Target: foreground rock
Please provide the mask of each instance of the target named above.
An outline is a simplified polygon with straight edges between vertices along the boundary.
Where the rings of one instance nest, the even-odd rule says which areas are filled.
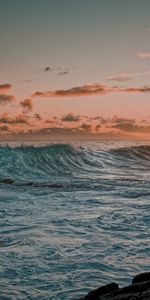
[[[119,288],[118,284],[114,283],[111,283],[94,290],[89,293],[84,297],[77,300],[150,300],[150,272],[145,272],[147,273],[142,273],[134,277],[131,285],[121,288]]]

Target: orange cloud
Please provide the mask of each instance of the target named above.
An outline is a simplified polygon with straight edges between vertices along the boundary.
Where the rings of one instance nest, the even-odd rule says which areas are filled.
[[[105,95],[111,93],[142,93],[146,92],[149,93],[150,91],[150,87],[146,86],[142,87],[130,87],[128,88],[124,87],[120,87],[116,86],[110,87],[106,85],[98,84],[88,84],[90,85],[86,85],[70,88],[70,89],[41,92],[38,91],[31,95],[33,96],[30,97],[35,98],[55,98],[76,97],[94,96],[98,96]]]
[[[23,114],[11,117],[6,112],[0,116],[0,135],[10,134],[21,134],[22,137],[27,134],[32,135],[36,134],[43,135],[45,134],[53,137],[60,137],[61,135],[70,136],[74,135],[82,136],[87,135],[92,137],[100,138],[105,137],[109,138],[114,137],[136,137],[149,137],[150,133],[150,124],[149,120],[144,120],[144,126],[143,124],[143,120],[137,121],[134,119],[126,118],[119,116],[114,116],[110,118],[104,118],[100,116],[94,117],[83,122],[81,117],[82,123],[76,123],[76,126],[72,123],[66,126],[57,119],[56,122],[50,121],[52,122],[45,121],[45,123],[37,113],[32,116],[28,116]],[[68,116],[75,117],[77,117],[72,114],[68,112]],[[49,127],[45,126],[49,123],[53,123]],[[39,122],[32,122],[33,120]],[[67,122],[73,122],[72,120]]]
[[[9,126],[5,125],[4,126],[0,126],[0,132],[9,132],[10,129]]]
[[[27,119],[24,115],[19,115],[15,117],[11,118],[13,117],[8,117],[10,116],[6,113],[5,113],[1,115],[0,118],[0,123],[3,124],[8,124],[12,125],[23,124],[29,125],[29,123]]]
[[[135,119],[132,119],[120,117],[115,116],[110,119],[109,120],[109,125],[106,127],[110,130],[115,129],[120,131],[118,132],[125,132],[129,134],[132,133],[132,134],[134,133],[149,134],[150,132],[150,125],[142,125],[140,124],[144,122],[142,121],[138,122],[137,123]],[[145,119],[144,121],[146,122]]]
[[[32,100],[28,98],[29,99],[25,99],[25,100],[20,102],[20,105],[24,108],[30,111],[32,110],[33,106]]]
[[[122,124],[127,123],[131,123],[131,124],[135,123],[135,120],[133,119],[126,118],[114,116],[113,117],[111,120],[111,123],[121,123]]]
[[[41,121],[42,119],[40,115],[41,114],[35,113],[34,115],[34,119],[37,121]]]
[[[150,133],[150,128],[149,124],[148,126],[140,126],[136,124],[134,124],[130,122],[125,122],[123,123],[118,123],[112,126],[112,128],[118,129],[122,131],[130,133],[130,132],[133,133]]]
[[[15,100],[16,98],[14,96],[6,94],[10,89],[11,89],[12,85],[7,83],[5,84],[1,84],[0,87],[0,106],[1,104],[3,105],[7,104]]]
[[[12,95],[0,94],[0,104],[6,105],[7,104],[15,100],[16,98],[13,96]]]
[[[64,90],[57,90],[53,91],[41,92],[38,91],[33,94],[32,97],[44,97],[48,98],[55,97],[79,97],[83,96],[98,95],[105,94],[106,92],[107,87],[99,84],[92,84],[88,85],[85,85],[77,87],[74,87],[70,89]]]
[[[80,121],[81,117],[79,115],[75,115],[72,113],[68,113],[68,114],[62,117],[62,121],[65,122],[76,122]]]
[[[92,129],[92,128],[91,124],[89,124],[83,123],[79,128],[84,131],[90,132]]]
[[[1,84],[0,87],[0,94],[5,94],[6,93],[11,89],[12,85],[7,83],[5,84]]]

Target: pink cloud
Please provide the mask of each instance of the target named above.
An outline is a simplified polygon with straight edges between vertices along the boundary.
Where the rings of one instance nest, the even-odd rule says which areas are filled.
[[[137,57],[141,59],[149,59],[150,57],[150,52],[142,51],[137,53]]]
[[[110,76],[106,78],[106,80],[111,81],[119,81],[121,82],[130,80],[136,77],[144,76],[149,75],[150,75],[150,70],[143,72],[127,73],[121,73],[118,75]]]
[[[133,78],[133,74],[127,73],[120,73],[122,74],[107,77],[106,80],[111,81],[122,81],[120,82],[124,81],[127,81]]]

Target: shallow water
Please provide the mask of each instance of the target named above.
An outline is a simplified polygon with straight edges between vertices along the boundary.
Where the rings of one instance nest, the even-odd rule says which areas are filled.
[[[0,287],[1,299],[46,299],[69,300],[78,298],[93,288],[112,281],[116,281],[122,285],[128,284],[132,276],[140,272],[149,270],[150,264],[149,256],[150,250],[150,219],[149,215],[150,207],[150,145],[142,146],[140,142],[103,142],[72,143],[68,145],[59,144],[22,147],[15,145],[11,147],[1,146],[0,151],[0,219],[1,226],[0,237]],[[13,179],[12,185],[4,182],[5,178]]]

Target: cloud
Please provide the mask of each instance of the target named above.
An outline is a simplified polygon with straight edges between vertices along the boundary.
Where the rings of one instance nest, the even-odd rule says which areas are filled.
[[[150,128],[149,124],[148,126],[143,126],[135,124],[129,122],[126,122],[122,123],[118,123],[112,126],[113,128],[118,129],[122,131],[130,133],[130,132],[133,133],[150,133]]]
[[[13,97],[15,96],[9,95],[6,93],[11,89],[12,85],[7,83],[5,84],[1,84],[0,87],[0,105],[3,104],[1,105],[5,105],[15,100],[17,98]]]
[[[135,128],[138,126],[130,122],[125,122],[121,123],[123,122],[118,123],[120,122],[116,123],[115,125],[112,125],[112,128],[118,129],[123,131],[130,132],[135,131]]]
[[[116,86],[110,87],[106,85],[98,84],[88,84],[90,85],[86,85],[70,88],[71,89],[62,90],[58,90],[42,92],[38,91],[31,95],[32,98],[58,98],[73,97],[77,97],[96,96],[100,96],[105,95],[111,93],[148,93],[150,92],[150,88],[149,86],[139,87],[120,87]]]
[[[126,118],[114,116],[111,120],[112,123],[117,123],[121,124],[128,123],[134,124],[135,122],[135,120],[133,119]]]
[[[148,86],[143,86],[145,87],[135,88],[136,87],[125,88],[124,91],[128,93],[150,93],[150,87]]]
[[[1,84],[0,87],[0,94],[5,94],[6,93],[11,89],[12,85],[7,83],[5,84]]]
[[[49,67],[45,67],[44,70],[45,72],[49,72],[53,70],[52,68],[48,66]]]
[[[10,134],[28,134],[32,135],[37,134],[42,135],[46,134],[53,138],[63,136],[71,136],[75,134],[82,137],[84,134],[92,137],[93,135],[99,137],[126,137],[134,137],[146,135],[150,135],[150,125],[146,119],[143,125],[143,120],[137,122],[135,119],[118,116],[114,116],[110,118],[93,117],[93,122],[89,124],[89,119],[82,123],[73,124],[73,126],[65,126],[61,123],[57,121],[62,119],[57,119],[56,121],[50,120],[41,123],[33,122],[29,122],[29,120],[33,121],[41,121],[40,115],[36,114],[32,116],[27,116],[23,114],[14,117],[10,117],[7,112],[0,116],[0,131],[3,135],[7,132]],[[51,123],[50,128],[45,125],[49,123]],[[71,113],[67,115],[72,115]]]
[[[29,99],[25,99],[25,100],[20,102],[20,104],[21,106],[29,111],[31,111],[33,107],[33,105],[32,100],[28,98]]]
[[[83,123],[79,128],[85,131],[90,132],[92,130],[92,126],[89,124]]]
[[[56,124],[58,122],[50,119],[46,119],[45,122],[45,124]]]
[[[90,85],[86,85],[70,88],[72,89],[62,90],[48,91],[44,92],[40,92],[38,91],[33,94],[32,97],[43,97],[47,98],[56,97],[78,97],[85,96],[105,94],[106,92],[106,87],[102,85],[98,84],[92,84]]]
[[[34,116],[35,120],[40,121],[42,120],[41,116],[39,115],[41,114],[35,113]]]
[[[150,75],[150,70],[143,72],[127,73],[122,73],[118,75],[110,76],[112,77],[107,77],[106,80],[111,81],[119,81],[121,82],[130,80],[136,77],[144,76],[149,75]]]
[[[150,57],[150,52],[148,52],[144,51],[146,52],[142,51],[137,53],[137,57],[141,59],[149,59]]]
[[[69,74],[69,71],[67,69],[66,71],[62,71],[57,74],[59,76],[61,76]]]
[[[29,125],[29,123],[27,119],[24,115],[19,115],[12,118],[13,117],[8,117],[10,116],[6,113],[5,113],[1,115],[0,118],[0,123],[5,124],[15,125],[20,124],[24,124]]]
[[[114,116],[111,120],[111,126],[110,124],[109,128],[118,129],[120,131],[128,133],[150,133],[150,127],[149,125],[145,126],[140,125],[142,124],[137,124],[135,119],[131,119],[125,118]]]
[[[0,94],[0,104],[5,105],[15,100],[16,98],[13,96],[12,95]]]
[[[72,67],[68,67],[64,68],[62,67],[52,67],[46,66],[48,67],[45,67],[43,71],[46,73],[51,72],[55,72],[59,71],[57,75],[59,76],[66,75],[68,74],[71,69],[75,69]]]
[[[76,127],[71,127],[55,126],[44,128],[42,128],[30,130],[28,132],[32,134],[39,134],[41,135],[48,134],[50,138],[52,136],[56,138],[58,136],[65,135],[65,137],[73,136],[73,134],[81,135],[82,136],[84,134],[92,134],[92,126],[84,123],[80,126]]]
[[[64,135],[63,134],[67,135],[68,134],[72,134],[74,132],[78,131],[78,128],[68,128],[64,127],[66,128],[62,127],[49,127],[47,128],[42,128],[37,130],[33,130],[33,133],[44,134],[58,134],[62,135],[60,134]]]
[[[22,81],[20,81],[26,83],[30,83],[34,80],[30,79],[25,79]]]
[[[101,116],[95,116],[97,117],[93,117],[89,118],[89,121],[100,121],[98,122],[102,125],[105,125],[109,123],[110,121],[110,119],[108,118],[106,119]]]
[[[96,124],[95,130],[98,131],[100,131],[98,130],[102,127],[101,126],[99,123],[97,126]]]
[[[78,115],[73,115],[73,113],[68,113],[68,114],[62,117],[62,121],[65,122],[76,122],[80,121],[81,117]]]
[[[124,82],[122,81],[127,81],[133,78],[133,74],[127,73],[121,73],[118,75],[111,76],[106,78],[106,80],[111,81],[119,81]]]
[[[5,125],[4,126],[0,126],[0,131],[4,132],[2,131],[6,132],[9,132],[10,129],[9,126]]]

